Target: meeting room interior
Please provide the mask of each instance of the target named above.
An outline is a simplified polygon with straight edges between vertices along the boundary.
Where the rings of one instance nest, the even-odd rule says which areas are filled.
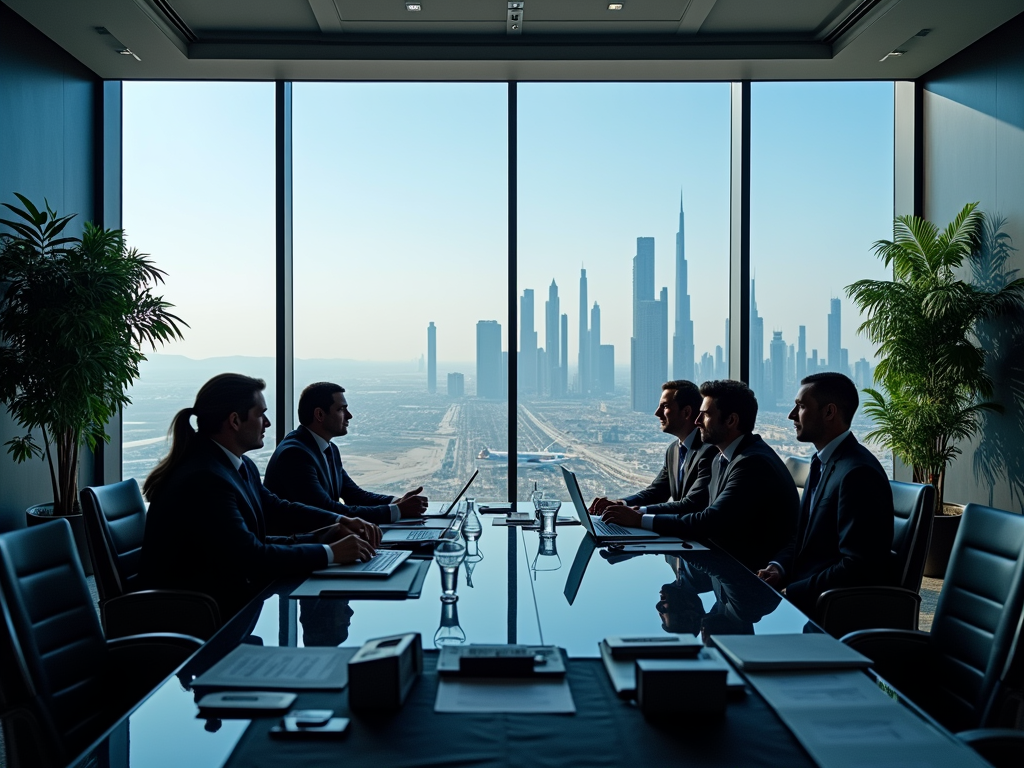
[[[1024,36],[1024,0],[90,0],[0,0],[0,767],[497,766],[1024,766]]]

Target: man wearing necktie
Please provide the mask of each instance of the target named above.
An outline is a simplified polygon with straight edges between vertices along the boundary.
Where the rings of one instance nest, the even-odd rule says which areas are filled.
[[[757,401],[753,392],[741,381],[722,380],[704,382],[700,387],[702,402],[696,421],[703,443],[715,446],[721,455],[712,462],[708,505],[703,509],[679,514],[667,513],[651,515],[649,528],[662,535],[713,541],[751,570],[757,569],[791,540],[795,530],[799,506],[799,497],[793,480],[781,459],[753,430],[757,412]],[[618,508],[608,508],[602,517],[607,521],[622,524]]]
[[[893,575],[889,571],[894,522],[893,499],[887,476],[875,456],[859,443],[849,429],[859,401],[856,386],[842,373],[828,372],[804,377],[789,418],[794,422],[798,441],[812,443],[816,449],[801,504],[796,536],[758,575],[776,589],[785,588],[787,598],[812,617],[818,596],[826,590],[842,587],[891,584]]]
[[[712,462],[718,452],[715,446],[703,444],[694,420],[703,400],[696,385],[687,380],[673,380],[662,385],[662,393],[658,407],[654,414],[659,419],[662,431],[676,438],[667,448],[663,467],[650,485],[637,493],[616,501],[601,497],[594,499],[590,509],[591,514],[603,514],[607,509],[615,508],[620,526],[641,527],[645,515],[650,518],[659,513],[681,514],[704,509],[707,505]]]
[[[140,579],[146,588],[184,589],[208,594],[216,600],[226,621],[272,579],[303,576],[332,563],[350,563],[371,558],[380,539],[380,530],[365,521],[282,500],[261,485],[256,465],[243,454],[262,447],[268,426],[262,380],[236,374],[221,374],[208,381],[199,391],[194,406],[180,410],[172,423],[173,440],[170,452],[148,476],[143,489],[150,502],[141,556]],[[326,516],[327,525],[310,533],[287,538],[272,536],[267,522],[275,516],[289,518]],[[194,417],[198,428],[190,426]]]
[[[427,510],[427,500],[419,486],[399,498],[364,490],[354,482],[343,467],[338,449],[331,439],[347,434],[351,417],[343,386],[327,382],[319,382],[307,386],[300,395],[298,406],[299,427],[288,434],[277,447],[267,466],[264,483],[268,489],[282,498],[320,508],[339,514],[361,518],[377,524],[397,522],[401,518],[418,518]],[[275,532],[288,533],[304,529],[306,521],[298,519],[291,521],[277,520]]]

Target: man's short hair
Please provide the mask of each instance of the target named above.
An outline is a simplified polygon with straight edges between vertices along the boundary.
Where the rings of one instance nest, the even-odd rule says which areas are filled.
[[[314,410],[318,408],[328,411],[333,403],[333,396],[337,393],[344,393],[345,389],[339,385],[328,382],[317,382],[306,386],[300,395],[298,406],[298,418],[300,424],[305,425],[312,423]]]
[[[712,398],[720,414],[724,419],[734,413],[739,417],[738,429],[745,434],[752,432],[755,424],[758,408],[758,404],[754,393],[745,382],[731,380],[711,380],[701,384],[699,391],[702,396]]]
[[[669,390],[673,391],[673,399],[680,409],[690,406],[692,413],[696,416],[702,402],[702,398],[699,389],[693,382],[686,380],[673,380],[664,383],[662,386],[663,391]]]
[[[801,385],[810,385],[812,389],[812,396],[819,406],[831,403],[835,405],[847,424],[851,423],[859,404],[859,398],[856,386],[848,376],[838,372],[822,372],[809,375],[801,380]]]

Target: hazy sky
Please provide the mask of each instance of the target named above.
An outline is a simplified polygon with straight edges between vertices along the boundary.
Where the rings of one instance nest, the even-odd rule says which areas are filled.
[[[294,133],[296,355],[410,361],[425,352],[427,322],[438,325],[438,355],[443,360],[474,360],[476,320],[497,319],[507,329],[507,87],[503,84],[295,84]],[[632,262],[638,235],[656,237],[656,287],[670,287],[670,332],[674,309],[674,259],[680,190],[686,213],[686,243],[697,355],[722,343],[728,296],[729,210],[729,84],[520,84],[519,89],[519,286],[536,290],[536,325],[542,344],[544,303],[552,277],[560,287],[561,311],[569,315],[569,365],[576,364],[579,266],[587,267],[590,301],[602,306],[603,342],[616,344],[619,364],[628,361]],[[273,355],[274,176],[273,83],[128,83],[124,85],[124,219],[130,243],[151,255],[169,274],[165,294],[191,326],[185,340],[165,350],[198,358],[230,354]],[[774,328],[795,344],[797,324],[808,325],[808,346],[824,355],[829,297],[843,296],[844,340],[852,362],[871,351],[854,333],[855,319],[842,288],[859,277],[885,275],[869,246],[892,232],[892,83],[756,84],[752,88],[752,263],[767,340]]]

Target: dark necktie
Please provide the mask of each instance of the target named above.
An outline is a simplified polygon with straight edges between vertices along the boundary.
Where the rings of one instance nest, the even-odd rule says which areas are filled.
[[[685,445],[680,444],[679,453],[679,459],[677,483],[678,497],[682,498],[684,490],[685,462],[687,454],[687,449]]]
[[[337,500],[339,496],[337,477],[332,446],[328,445],[324,452],[328,470],[328,474],[331,485],[331,496],[333,500]]]
[[[820,481],[821,475],[822,464],[817,454],[812,457],[810,470],[807,482],[804,491],[804,495],[807,499],[807,509],[810,510],[813,505],[814,495],[817,487]]]
[[[716,496],[720,493],[725,483],[725,477],[729,461],[724,454],[720,454],[719,459],[719,474],[716,492]]]

